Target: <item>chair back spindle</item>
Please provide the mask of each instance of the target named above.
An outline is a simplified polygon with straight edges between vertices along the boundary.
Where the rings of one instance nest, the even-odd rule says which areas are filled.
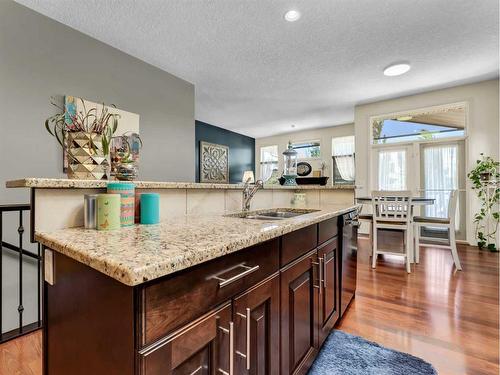
[[[402,222],[409,223],[411,219],[411,191],[372,191],[372,197],[373,213],[374,221],[395,222]]]

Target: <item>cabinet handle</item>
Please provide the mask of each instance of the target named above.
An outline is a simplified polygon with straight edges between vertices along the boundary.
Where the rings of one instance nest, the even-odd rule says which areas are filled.
[[[321,294],[321,264],[320,262],[316,262],[311,259],[311,264],[314,266],[318,266],[318,271],[320,275],[319,276],[319,281],[318,285],[314,285],[314,280],[313,283],[313,287],[319,289],[319,293]]]
[[[233,375],[234,373],[234,324],[233,322],[229,322],[229,329],[223,328],[225,327],[219,326],[219,328],[224,334],[228,334],[229,336],[229,373],[219,368],[218,371],[224,375]]]
[[[246,315],[239,313],[236,314],[240,316],[240,317],[246,320],[246,354],[244,354],[238,351],[236,351],[237,354],[246,359],[246,369],[250,371],[251,363],[251,359],[250,355],[251,347],[251,318],[250,316],[251,312],[250,308],[246,308]]]
[[[327,264],[325,259],[323,257],[323,285],[326,291],[327,285]]]
[[[320,288],[319,290],[321,295],[322,290],[321,285],[321,284],[325,285],[324,282],[325,281],[324,278],[325,277],[324,272],[324,263],[325,265],[324,258],[322,257],[318,257],[319,263],[319,281]]]
[[[239,265],[235,267],[240,267],[244,269],[244,271],[238,274],[227,279],[222,278],[216,275],[212,276],[212,278],[219,280],[219,288],[225,287],[226,286],[252,273],[258,270],[259,270],[260,266],[258,265],[251,267],[244,264]]]
[[[229,326],[230,345],[229,370],[229,375],[233,375],[234,373],[234,323],[230,321]]]

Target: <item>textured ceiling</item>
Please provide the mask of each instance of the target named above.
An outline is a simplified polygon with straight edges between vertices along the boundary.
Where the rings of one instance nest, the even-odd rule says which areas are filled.
[[[354,105],[498,76],[499,62],[499,17],[497,0],[295,0],[288,1],[250,0],[18,0],[22,4],[149,63],[195,84],[196,90],[196,119],[255,137],[271,135],[294,130],[335,125],[353,121]],[[381,71],[391,63],[402,60],[411,62],[412,68],[408,74],[398,77],[385,77]],[[291,8],[300,10],[302,18],[294,23],[285,22],[282,15]]]

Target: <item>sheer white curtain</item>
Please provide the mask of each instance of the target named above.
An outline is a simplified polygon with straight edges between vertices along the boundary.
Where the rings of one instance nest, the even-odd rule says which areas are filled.
[[[436,146],[429,146],[424,148],[424,187],[427,197],[434,198],[436,202],[432,205],[426,206],[425,210],[427,216],[438,217],[447,217],[450,193],[450,191],[458,189],[458,162],[457,158],[458,152],[458,145],[438,145]],[[457,213],[456,222],[458,227],[459,209],[457,205]]]
[[[273,170],[278,168],[278,146],[276,145],[271,146],[261,147],[260,152],[261,159],[260,160],[260,179],[265,182],[271,177]]]
[[[338,169],[341,176],[343,180],[348,181],[355,181],[355,161],[354,157],[355,153],[355,147],[354,136],[347,136],[345,137],[338,137],[332,138],[332,155],[334,158]]]
[[[407,174],[406,167],[406,150],[380,150],[378,153],[378,190],[392,190],[396,191],[401,190],[407,190],[407,183],[406,178]]]

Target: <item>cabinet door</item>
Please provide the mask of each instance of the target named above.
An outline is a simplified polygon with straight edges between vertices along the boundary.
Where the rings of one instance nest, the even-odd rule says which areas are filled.
[[[321,346],[337,321],[339,317],[338,295],[339,281],[338,242],[337,238],[333,238],[318,248],[318,265],[320,281],[319,298],[319,313],[318,326],[319,346]]]
[[[317,352],[317,344],[318,294],[319,282],[316,269],[317,259],[317,251],[313,250],[281,271],[281,374],[305,374],[310,366]]]
[[[279,296],[279,274],[277,273],[234,299],[233,306],[233,319],[235,327],[235,374],[275,375],[279,374],[279,321],[280,317],[279,312],[280,305]]]
[[[145,375],[213,375],[226,373],[231,374],[235,373],[232,369],[231,348],[232,341],[231,337],[234,333],[231,318],[231,304],[229,303],[222,307],[203,316],[190,324],[183,327],[158,343],[139,352],[141,373]]]

